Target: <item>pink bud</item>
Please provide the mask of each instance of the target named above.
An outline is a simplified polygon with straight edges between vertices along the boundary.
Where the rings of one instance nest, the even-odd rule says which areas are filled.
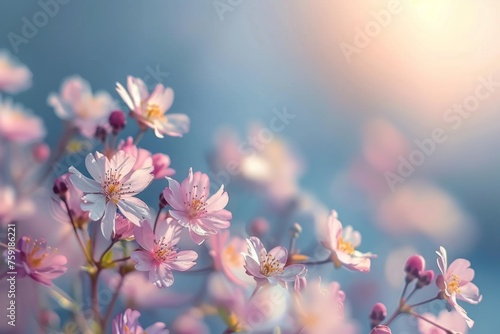
[[[434,271],[432,270],[427,270],[420,272],[417,284],[417,288],[421,288],[428,285],[433,281],[434,277]]]
[[[112,128],[113,132],[115,135],[119,133],[126,125],[126,117],[123,111],[120,110],[116,110],[111,113],[109,117],[109,123]]]
[[[407,282],[409,282],[418,277],[420,272],[425,269],[425,260],[422,256],[418,255],[411,255],[406,262],[405,267],[404,269],[407,274],[406,278]]]
[[[253,236],[259,237],[259,238],[266,234],[269,230],[269,225],[268,221],[264,218],[256,218],[251,222],[249,227],[250,233]]]
[[[370,320],[372,327],[379,325],[386,317],[387,315],[387,311],[386,306],[382,303],[376,303],[372,308],[371,312],[370,313]]]
[[[152,154],[153,168],[153,174],[155,179],[158,179],[163,178],[166,176],[171,176],[175,174],[175,170],[171,168],[169,168],[171,161],[168,155],[162,154],[163,153],[158,153],[153,155]]]
[[[375,327],[371,330],[370,334],[390,334],[392,333],[390,328],[386,326],[382,325],[380,325]]]
[[[34,158],[38,163],[42,163],[46,161],[49,158],[50,154],[50,147],[45,143],[37,143],[33,148],[32,153]]]
[[[115,230],[116,228],[115,234],[113,238],[115,240],[124,240],[129,238],[133,236],[134,230],[135,225],[127,219],[121,215],[120,214],[116,214],[115,225]]]
[[[68,190],[67,176],[65,175],[63,175],[55,179],[53,187],[53,192],[60,197],[63,198]]]

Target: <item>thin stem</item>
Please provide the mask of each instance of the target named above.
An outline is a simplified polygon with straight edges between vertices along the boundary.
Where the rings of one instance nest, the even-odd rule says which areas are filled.
[[[400,300],[403,300],[405,294],[409,285],[409,282],[405,281],[405,285],[401,295]]]
[[[154,222],[153,233],[153,235],[156,231],[157,223],[159,219],[162,209],[162,205],[160,203],[160,206]]]
[[[88,326],[85,318],[80,308],[78,303],[74,300],[61,289],[57,285],[52,285],[51,288],[53,293],[51,295],[61,306],[65,307],[65,305],[61,305],[61,299],[70,304],[72,310],[75,316],[75,320],[83,331],[83,333],[90,334],[91,332]]]
[[[145,133],[147,131],[144,129],[140,129],[138,133],[135,138],[133,143],[137,146],[140,141]]]
[[[112,241],[105,250],[102,254],[98,262],[98,265],[101,265],[104,258],[106,254],[110,249],[111,251],[111,249],[115,243],[115,242]]]
[[[98,270],[94,273],[90,275],[91,283],[91,294],[92,308],[93,314],[97,322],[100,322],[101,318],[99,306],[99,301],[97,293],[98,283],[98,278],[100,271],[100,269],[96,269]]]
[[[411,305],[408,305],[413,308],[414,307],[418,306],[431,302],[435,300],[437,300],[440,298],[437,296],[432,298],[431,298],[427,300],[425,300],[421,302]]]
[[[406,299],[405,301],[408,301],[418,289],[416,286],[410,293]]]
[[[63,203],[64,203],[74,231],[76,237],[88,262],[91,264],[94,263],[94,262],[93,258],[91,258],[86,249],[78,233],[74,219],[68,204],[66,198],[62,198]]]
[[[113,310],[115,304],[117,300],[122,287],[124,283],[124,281],[125,275],[121,276],[121,277],[117,287],[113,294],[112,298],[110,302],[103,318],[101,324],[102,329],[105,330],[106,328],[107,323],[110,317]]]
[[[130,259],[130,256],[126,257],[118,259],[111,261],[114,263],[126,261]]]
[[[319,261],[313,262],[315,261],[307,262],[303,262],[300,264],[309,265],[320,265],[328,263],[331,263],[331,261],[328,257],[327,259]]]
[[[413,311],[410,311],[409,314],[415,317],[427,322],[440,329],[444,331],[448,334],[453,334],[453,331],[450,330],[440,325],[435,322],[428,319],[417,313]]]
[[[259,284],[257,284],[254,290],[249,298],[249,301],[254,297],[260,288],[262,286]]]

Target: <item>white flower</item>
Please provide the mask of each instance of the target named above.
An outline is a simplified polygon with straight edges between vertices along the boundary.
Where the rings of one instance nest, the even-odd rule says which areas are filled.
[[[133,223],[139,226],[141,220],[149,217],[149,210],[147,205],[142,201],[134,196],[143,190],[149,185],[153,178],[152,171],[154,167],[148,166],[132,171],[136,158],[127,154],[123,151],[118,151],[110,160],[102,154],[97,151],[95,157],[90,152],[87,156],[85,162],[87,169],[93,180],[86,177],[72,166],[69,168],[71,182],[78,188],[86,194],[83,197],[82,209],[89,212],[90,219],[96,221],[102,218],[101,225],[102,232],[105,238],[110,239],[115,230],[115,221],[117,208],[120,209],[121,213]]]
[[[165,114],[172,105],[174,97],[174,91],[170,88],[165,88],[162,84],[158,84],[150,95],[145,84],[141,79],[130,76],[127,79],[127,90],[119,83],[117,83],[117,91],[130,110],[131,116],[135,118],[143,129],[152,128],[158,138],[163,138],[163,134],[179,137],[188,132],[190,123],[188,116],[184,114]]]

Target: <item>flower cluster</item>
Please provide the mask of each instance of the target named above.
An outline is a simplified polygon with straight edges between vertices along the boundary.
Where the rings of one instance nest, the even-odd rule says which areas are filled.
[[[158,152],[140,146],[141,138],[152,131],[157,138],[183,136],[189,132],[190,120],[187,115],[167,112],[173,109],[174,91],[158,83],[151,91],[141,79],[129,76],[125,87],[118,82],[116,92],[130,110],[122,111],[112,95],[103,91],[94,93],[89,82],[79,76],[71,76],[62,83],[59,93],[50,94],[47,101],[64,125],[60,143],[52,150],[43,140],[47,132],[41,119],[10,98],[0,97],[0,228],[10,237],[4,253],[6,267],[2,277],[15,270],[25,286],[38,285],[36,298],[43,298],[43,302],[28,301],[41,331],[68,332],[102,333],[169,334],[166,323],[158,322],[144,328],[139,321],[140,312],[153,309],[155,317],[164,309],[177,309],[169,328],[176,333],[210,333],[209,323],[217,323],[225,333],[247,332],[270,333],[360,333],[362,328],[350,310],[349,293],[367,290],[347,287],[339,282],[342,276],[366,278],[377,262],[375,253],[361,251],[361,234],[350,225],[343,225],[336,211],[330,211],[301,191],[297,178],[301,171],[300,165],[285,144],[274,138],[266,147],[254,140],[247,151],[242,153],[236,141],[224,138],[209,163],[215,168],[232,165],[234,188],[226,188],[231,178],[229,174],[204,172],[185,166],[181,178],[172,167],[178,163],[175,150]],[[463,332],[474,324],[458,301],[478,304],[483,298],[473,283],[474,273],[468,260],[458,259],[448,264],[447,252],[442,246],[437,253],[440,274],[435,278],[433,269],[426,269],[424,258],[418,254],[410,257],[404,267],[404,290],[394,313],[387,319],[387,309],[383,303],[374,304],[369,316],[371,334],[390,333],[395,318],[404,313],[416,318],[421,334]],[[0,51],[0,93],[13,95],[31,86],[31,71]],[[453,312],[436,315],[419,312],[418,306],[440,299],[448,303]],[[418,291],[434,282],[437,287],[435,298],[414,303],[408,302]],[[9,229],[18,226],[24,234],[11,242]],[[240,186],[244,191],[245,201],[231,192]],[[62,309],[72,312],[60,318],[55,312]],[[49,297],[60,306],[50,310]],[[138,135],[132,136],[126,131],[135,126]],[[102,287],[113,293],[104,299]],[[204,321],[210,317],[218,317],[217,321]],[[337,270],[346,270],[336,278]],[[371,247],[365,239],[363,247]]]

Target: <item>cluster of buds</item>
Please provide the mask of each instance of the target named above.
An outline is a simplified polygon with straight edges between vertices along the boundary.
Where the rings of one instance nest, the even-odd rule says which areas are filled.
[[[425,259],[420,255],[413,255],[408,258],[405,265],[404,270],[406,274],[405,281],[407,285],[416,279],[417,281],[415,288],[419,289],[430,284],[434,278],[434,270],[425,270]]]

